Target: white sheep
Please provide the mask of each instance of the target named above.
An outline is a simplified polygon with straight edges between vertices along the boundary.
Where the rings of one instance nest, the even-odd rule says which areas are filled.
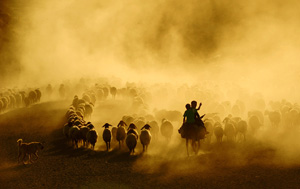
[[[98,134],[96,130],[94,129],[90,129],[87,134],[86,136],[87,140],[87,146],[88,148],[90,143],[92,145],[92,149],[94,150],[95,144],[96,143],[98,138]]]
[[[112,126],[108,123],[104,123],[106,124],[102,126],[106,129],[103,130],[103,134],[102,136],[104,141],[105,141],[107,149],[107,152],[110,148],[111,136],[111,131],[109,130],[109,126]]]
[[[151,137],[152,137],[150,131],[151,126],[147,124],[146,125],[142,127],[140,137],[141,144],[143,145],[143,152],[147,151],[148,147],[149,143],[150,145]]]

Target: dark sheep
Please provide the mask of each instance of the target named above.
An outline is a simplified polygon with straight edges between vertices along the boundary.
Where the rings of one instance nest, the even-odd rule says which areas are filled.
[[[41,89],[36,89],[35,91],[37,95],[36,102],[40,102],[42,94],[40,90]]]

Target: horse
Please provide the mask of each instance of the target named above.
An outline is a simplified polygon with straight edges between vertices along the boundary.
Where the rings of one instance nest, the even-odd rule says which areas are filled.
[[[203,121],[201,119],[194,123],[183,123],[180,129],[179,130],[180,135],[181,133],[181,137],[186,139],[186,144],[187,154],[189,157],[189,149],[188,151],[189,140],[192,140],[192,147],[196,155],[198,153],[200,146],[200,140],[205,138],[206,131],[205,130]]]

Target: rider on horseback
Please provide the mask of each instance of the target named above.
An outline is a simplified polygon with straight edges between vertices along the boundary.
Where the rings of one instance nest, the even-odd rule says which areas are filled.
[[[179,129],[179,133],[183,136],[181,137],[185,138],[187,133],[188,135],[189,133],[195,131],[193,130],[197,128],[192,128],[193,127],[198,126],[198,128],[203,127],[205,131],[205,134],[208,134],[202,120],[201,120],[204,116],[204,115],[200,117],[198,113],[198,111],[200,108],[202,104],[203,103],[200,103],[198,109],[196,109],[197,103],[196,101],[192,101],[191,103],[192,107],[191,108],[190,104],[186,104],[186,109],[187,109],[184,114],[183,122],[183,126]]]

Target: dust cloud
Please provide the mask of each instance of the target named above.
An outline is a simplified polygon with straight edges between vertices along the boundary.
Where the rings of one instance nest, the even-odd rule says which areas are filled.
[[[266,91],[283,89],[282,94],[290,94],[284,91],[294,87],[294,81],[298,79],[298,67],[296,63],[299,58],[298,54],[299,38],[295,33],[299,28],[297,8],[300,4],[296,1],[288,1],[284,3],[280,1],[250,2],[230,1],[204,1],[200,2],[193,0],[184,3],[175,0],[169,1],[141,2],[136,0],[107,2],[103,1],[91,1],[87,2],[75,1],[62,2],[58,1],[48,1],[44,2],[33,0],[20,3],[16,1],[4,4],[11,6],[10,16],[16,20],[10,24],[12,28],[3,34],[9,35],[15,32],[13,40],[6,45],[17,66],[19,70],[18,78],[20,82],[34,82],[38,77],[40,83],[46,83],[50,81],[58,81],[86,76],[117,76],[125,80],[162,81],[185,83],[198,83],[203,80],[228,81],[236,81],[242,85],[262,91],[262,86],[274,86]],[[13,65],[9,70],[14,70]]]
[[[242,98],[250,108],[245,111],[251,111],[258,99],[265,99],[265,106],[270,109],[268,101],[285,99],[296,103],[300,94],[297,82],[300,78],[299,55],[300,38],[297,32],[300,28],[299,17],[299,1],[294,0],[282,1],[277,0],[257,1],[220,1],[206,0],[202,1],[188,0],[184,2],[177,0],[166,1],[162,0],[145,2],[136,0],[123,1],[117,0],[112,2],[95,0],[88,1],[63,1],[55,0],[47,1],[29,0],[25,2],[14,1],[1,3],[1,53],[0,64],[4,85],[12,86],[16,85],[39,86],[49,83],[56,83],[77,81],[81,78],[92,78],[96,80],[100,77],[117,78],[123,86],[126,82],[135,82],[139,87],[148,89],[150,98],[147,111],[152,114],[154,110],[169,109],[183,113],[185,103],[194,99],[202,101],[197,95],[205,96],[207,90],[212,96],[203,99],[203,113],[214,113],[214,105],[219,102],[232,101]],[[267,127],[257,136],[250,138],[251,143],[224,147],[214,146],[211,154],[204,152],[203,161],[209,164],[218,160],[210,158],[228,155],[228,160],[236,165],[244,165],[255,162],[254,154],[259,155],[261,149],[266,156],[258,159],[265,163],[269,157],[276,162],[293,163],[299,164],[298,160],[300,146],[296,143],[299,131],[292,133],[285,130],[274,131]],[[180,136],[176,137],[167,148],[154,143],[155,148],[150,149],[149,154],[137,161],[137,165],[144,163],[141,169],[160,169],[163,164],[172,161],[167,166],[176,168],[179,172],[200,164],[192,160],[195,164],[185,165],[185,147]],[[109,118],[116,124],[126,113],[135,114],[123,101],[100,104],[113,112],[108,113],[95,111],[96,115]],[[94,119],[99,125],[108,121]],[[174,131],[174,137],[180,125],[178,121]],[[234,152],[230,156],[225,149]],[[117,111],[121,104],[124,109]],[[193,88],[198,90],[191,94]],[[5,21],[9,17],[13,21]],[[162,99],[163,95],[169,100]],[[215,102],[208,102],[212,98]],[[182,166],[176,165],[182,162]],[[243,118],[247,119],[246,113]]]

